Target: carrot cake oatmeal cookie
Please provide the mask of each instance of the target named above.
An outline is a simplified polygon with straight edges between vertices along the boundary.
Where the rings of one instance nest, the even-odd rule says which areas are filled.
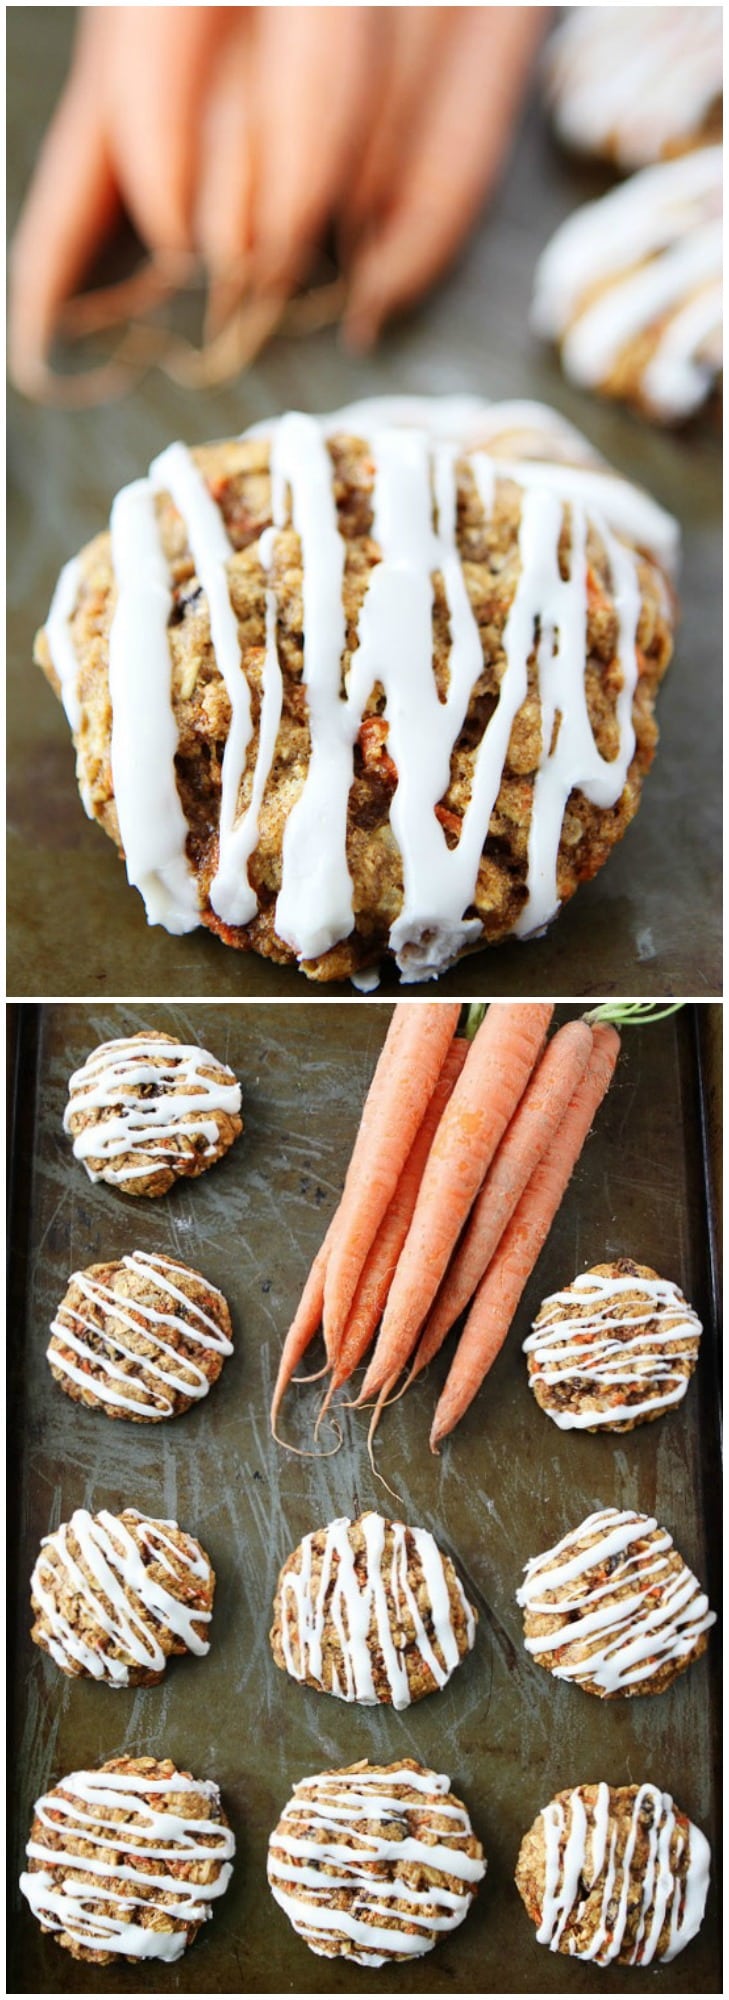
[[[162,1679],[169,1656],[190,1652],[202,1656],[209,1651],[208,1627],[212,1617],[215,1577],[209,1558],[198,1542],[181,1530],[175,1521],[150,1519],[130,1507],[117,1517],[105,1510],[94,1516],[81,1508],[43,1540],[31,1581],[31,1600],[35,1618],[31,1636],[68,1676],[86,1676],[118,1686],[155,1684]]]
[[[354,1521],[343,1518],[305,1537],[280,1571],[270,1639],[276,1664],[297,1680],[351,1702],[390,1704],[398,1710],[444,1686],[474,1642],[477,1617],[449,1558],[442,1555],[429,1531],[391,1522],[370,1511]]]
[[[69,714],[83,802],[125,855],[128,878],[143,894],[149,919],[179,933],[204,923],[232,946],[300,966],[311,979],[376,983],[378,964],[389,956],[405,981],[432,977],[478,945],[541,932],[580,883],[594,876],[633,817],[655,748],[654,699],[672,650],[676,524],[647,495],[611,471],[571,426],[538,404],[386,397],[320,419],[292,412],[234,440],[190,450],[176,443],[114,501],[110,528],[64,570],[35,654]]]
[[[565,373],[582,386],[633,405],[646,417],[669,425],[687,420],[719,389],[722,365],[722,150],[718,145],[644,171],[597,201],[577,210],[561,225],[539,260],[531,315],[535,331],[558,344]]]
[[[178,1177],[196,1177],[220,1159],[243,1129],[240,1087],[231,1070],[199,1046],[186,1046],[166,1034],[150,1031],[100,1045],[71,1077],[63,1128],[73,1136],[73,1151],[93,1181],[103,1179],[127,1194],[152,1197],[164,1194]]]
[[[594,1514],[545,1553],[527,1563],[524,1581],[516,1596],[524,1611],[525,1650],[556,1677],[576,1683],[589,1693],[603,1698],[659,1693],[706,1650],[708,1630],[716,1619],[708,1600],[667,1533],[654,1519],[610,1507]]]
[[[37,1802],[27,1848],[28,1870],[20,1876],[20,1887],[38,1921],[76,1959],[99,1965],[109,1965],[117,1959],[177,1961],[212,1914],[211,1903],[223,1894],[231,1877],[235,1843],[215,1783],[178,1772],[171,1760],[119,1757],[95,1769],[73,1772]]]
[[[561,1429],[626,1431],[658,1418],[683,1398],[697,1362],[702,1326],[675,1283],[662,1279],[650,1268],[624,1258],[597,1266],[575,1278],[569,1286],[545,1299],[523,1348],[528,1357],[529,1382],[538,1403]]]
[[[169,1259],[137,1250],[119,1261],[99,1264],[73,1275],[53,1321],[47,1356],[53,1377],[72,1399],[102,1410],[108,1417],[155,1423],[180,1414],[205,1395],[221,1371],[225,1357],[233,1352],[230,1313],[225,1297],[199,1273]]]
[[[433,1773],[408,1758],[382,1768],[363,1762],[339,1771],[327,1771],[298,1783],[269,1842],[268,1877],[272,1893],[299,1934],[318,1956],[343,1957],[354,1963],[373,1967],[422,1955],[464,1920],[486,1867],[483,1850],[472,1829],[466,1808],[449,1792],[450,1778]]]
[[[722,8],[698,6],[629,6],[566,7],[549,43],[545,63],[546,87],[555,127],[562,142],[575,150],[609,159],[619,168],[637,169],[695,145],[721,137],[723,75],[722,52]]]
[[[710,1851],[706,1837],[675,1805],[671,1797],[650,1783],[614,1788],[602,1782],[559,1793],[539,1815],[521,1843],[515,1881],[530,1918],[537,1926],[537,1940],[553,1950],[600,1964],[644,1965],[673,1959],[699,1932],[709,1887]]]

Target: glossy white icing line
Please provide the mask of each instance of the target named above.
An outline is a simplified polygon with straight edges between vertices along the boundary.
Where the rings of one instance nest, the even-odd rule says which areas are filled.
[[[378,1701],[372,1667],[373,1649],[381,1656],[395,1709],[408,1707],[411,1697],[405,1657],[393,1633],[387,1588],[389,1583],[396,1623],[409,1615],[418,1652],[439,1688],[444,1686],[461,1659],[454,1631],[444,1561],[432,1536],[426,1530],[406,1530],[402,1523],[392,1523],[393,1547],[388,1575],[385,1571],[386,1521],[372,1512],[357,1522],[365,1541],[365,1572],[359,1575],[349,1529],[354,1525],[345,1516],[327,1527],[318,1587],[313,1578],[314,1535],[307,1536],[300,1546],[298,1567],[287,1572],[281,1584],[281,1642],[287,1669],[295,1679],[322,1679],[324,1666],[322,1643],[325,1621],[333,1621],[341,1650],[344,1684],[336,1676],[332,1691],[344,1700],[371,1704]],[[465,1614],[469,1648],[475,1639],[475,1620],[460,1583],[456,1584]],[[408,1532],[414,1539],[416,1572],[414,1586],[408,1576]],[[429,1636],[418,1595],[424,1585],[433,1638]]]
[[[158,1295],[159,1304],[126,1299],[85,1272],[76,1272],[71,1280],[91,1307],[94,1318],[65,1306],[63,1317],[55,1317],[50,1330],[62,1347],[49,1347],[48,1357],[53,1367],[86,1390],[92,1385],[95,1398],[134,1415],[159,1418],[161,1400],[164,1414],[173,1414],[176,1396],[196,1401],[209,1393],[209,1375],[188,1354],[182,1355],[164,1334],[174,1333],[183,1343],[226,1355],[233,1351],[231,1341],[195,1301],[178,1288],[167,1273],[175,1270],[164,1259],[140,1251],[122,1258],[122,1265]],[[171,1394],[151,1403],[137,1386],[140,1373],[151,1378],[155,1385],[164,1384]],[[110,1328],[112,1319],[116,1326],[145,1334],[146,1350],[143,1356]],[[132,1398],[113,1384],[129,1384],[129,1371],[121,1364],[132,1361],[137,1392]],[[77,1367],[60,1348],[76,1353],[81,1365]],[[170,1310],[169,1300],[182,1304],[183,1314]],[[111,1357],[119,1355],[119,1365]]]
[[[213,1781],[194,1780],[175,1772],[170,1778],[154,1780],[134,1774],[82,1770],[62,1779],[63,1793],[56,1791],[36,1801],[35,1814],[41,1826],[57,1835],[59,1819],[69,1840],[85,1843],[82,1858],[70,1848],[29,1839],[26,1857],[43,1865],[20,1875],[20,1888],[45,1929],[62,1932],[87,1949],[174,1962],[185,1948],[187,1928],[209,1919],[212,1900],[223,1894],[231,1877],[235,1842],[231,1829],[212,1819],[183,1817],[167,1803],[176,1795],[194,1792],[220,1806],[220,1793]],[[181,1879],[179,1873],[148,1867],[156,1861],[190,1865],[218,1866],[217,1876],[203,1883]],[[186,1927],[176,1931],[153,1931],[135,1920],[140,1913],[164,1910]],[[80,1866],[98,1882],[58,1886],[58,1875]],[[105,1914],[95,1907],[100,1902],[120,1907]],[[148,1897],[150,1888],[159,1890],[165,1902]],[[106,1815],[123,1813],[121,1821]]]
[[[77,693],[79,661],[71,631],[71,620],[75,611],[82,579],[81,560],[76,556],[66,563],[60,573],[46,620],[46,636],[51,661],[60,682],[63,707],[72,730],[76,735],[81,725],[81,707]]]
[[[557,1678],[595,1683],[607,1696],[637,1688],[667,1663],[684,1660],[716,1619],[695,1577],[685,1565],[675,1573],[668,1566],[674,1543],[663,1529],[649,1548],[635,1548],[657,1530],[656,1520],[610,1507],[592,1515],[548,1551],[532,1559],[526,1566],[524,1583],[517,1592],[517,1601],[529,1614],[563,1619],[556,1629],[523,1640],[529,1654],[553,1654],[576,1642],[595,1641],[581,1660],[556,1664],[551,1670]],[[609,1564],[608,1580],[573,1594],[569,1586]]]
[[[566,1383],[605,1394],[636,1383],[646,1387],[646,1395],[628,1404],[617,1397],[602,1414],[593,1410],[548,1410],[550,1417],[562,1429],[577,1429],[630,1420],[682,1400],[689,1378],[677,1369],[675,1351],[700,1337],[703,1328],[694,1310],[685,1303],[676,1284],[658,1278],[616,1277],[587,1273],[577,1277],[571,1289],[552,1294],[543,1303],[540,1318],[523,1344],[523,1351],[535,1357],[541,1383],[547,1389]],[[644,1303],[644,1309],[620,1316],[620,1299],[637,1297]],[[620,1329],[631,1329],[627,1337],[615,1337]]]
[[[600,1912],[588,1944],[581,1952],[572,1935],[567,1938],[569,1954],[605,1965],[618,1957],[624,1947],[628,1925],[630,1892],[636,1869],[639,1836],[646,1840],[646,1818],[650,1818],[637,1932],[628,1963],[646,1965],[655,1958],[666,1917],[670,1913],[669,1939],[659,1958],[667,1963],[696,1935],[702,1921],[709,1881],[710,1851],[704,1835],[688,1820],[684,1830],[677,1822],[672,1798],[650,1783],[638,1787],[627,1832],[619,1856],[617,1826],[612,1820],[609,1786],[600,1783],[595,1801],[586,1799],[585,1788],[576,1788],[565,1803],[555,1799],[541,1814],[545,1851],[545,1880],[538,1940],[556,1951],[571,1920],[579,1924],[581,1909],[602,1881]]]
[[[179,1156],[181,1138],[206,1138],[206,1158],[215,1152],[220,1130],[214,1117],[199,1116],[207,1109],[233,1115],[241,1109],[240,1086],[229,1071],[224,1071],[224,1081],[204,1073],[205,1068],[223,1069],[207,1051],[193,1046],[134,1037],[100,1045],[69,1081],[69,1099],[64,1115],[64,1130],[70,1132],[73,1113],[119,1108],[117,1116],[96,1120],[75,1135],[72,1149],[93,1180],[103,1177],[100,1170],[90,1167],[90,1157],[104,1161],[103,1178],[115,1181],[146,1177],[150,1170],[150,1159],[162,1164]],[[127,1165],[117,1173],[109,1162],[135,1152],[145,1153],[145,1161],[137,1167]],[[154,1084],[155,1095],[147,1097],[134,1094],[139,1087]]]
[[[640,166],[697,131],[722,90],[722,9],[715,7],[691,6],[630,7],[573,7],[565,11],[547,50],[547,86],[558,131],[567,143],[592,151],[609,145],[621,165]]]
[[[585,386],[598,386],[608,379],[624,351],[642,334],[656,328],[657,346],[641,372],[641,391],[655,412],[671,418],[689,414],[705,393],[713,372],[716,334],[721,327],[722,228],[721,215],[723,151],[718,145],[644,171],[600,200],[577,210],[562,224],[540,258],[535,277],[532,322],[537,332],[560,341],[566,371]]]
[[[347,1938],[355,1948],[348,1955],[357,1963],[380,1965],[396,1953],[413,1957],[431,1949],[436,1934],[454,1929],[466,1916],[475,1885],[485,1874],[484,1860],[466,1853],[461,1844],[472,1832],[465,1809],[442,1798],[451,1783],[447,1777],[419,1770],[370,1771],[367,1767],[356,1771],[330,1773],[298,1783],[269,1845],[268,1877],[274,1897],[314,1951],[325,1952],[327,1933],[335,1932]],[[434,1824],[428,1840],[409,1832],[408,1808],[399,1786],[430,1795],[433,1817],[452,1821],[452,1832]],[[382,1866],[394,1862],[402,1869],[422,1866],[441,1871],[464,1885],[461,1891],[431,1880],[423,1891],[399,1873],[390,1881],[382,1878]],[[349,1900],[343,1910],[329,1907],[333,1886],[348,1892]],[[305,1836],[287,1832],[287,1822],[303,1818],[311,1832]],[[397,1928],[387,1928],[377,1920],[397,1915]],[[392,1913],[389,1906],[394,1898],[406,1906]],[[423,1833],[426,1808],[418,1809]],[[384,1823],[391,1827],[390,1835],[377,1830]],[[332,1873],[320,1873],[323,1863]],[[356,1836],[356,1848],[347,1836]]]
[[[172,603],[168,570],[160,540],[153,488],[149,480],[140,480],[120,491],[112,506],[110,525],[112,559],[117,595],[109,636],[109,691],[112,710],[111,759],[115,801],[128,879],[142,893],[149,923],[162,923],[173,935],[188,932],[200,922],[197,890],[186,856],[187,827],[176,783],[177,730],[172,703],[172,671],[167,629]]]
[[[190,1541],[180,1548],[163,1532],[177,1524],[153,1520],[132,1509],[137,1533],[131,1532],[129,1522],[102,1510],[96,1518],[81,1508],[43,1540],[31,1581],[31,1595],[46,1622],[45,1641],[54,1660],[64,1671],[78,1664],[95,1679],[127,1686],[131,1666],[158,1673],[164,1671],[167,1657],[156,1633],[166,1627],[191,1652],[204,1656],[210,1643],[199,1629],[210,1623],[211,1612],[186,1605],[183,1595],[194,1576],[201,1582],[211,1573],[208,1561]],[[150,1574],[149,1564],[161,1561],[178,1589],[168,1589]],[[59,1601],[61,1594],[71,1598],[75,1616],[69,1621]],[[109,1643],[96,1636],[92,1644],[83,1635],[90,1625],[100,1629]],[[78,1627],[78,1607],[83,1606],[81,1631]],[[77,1554],[72,1553],[69,1537],[76,1543]]]

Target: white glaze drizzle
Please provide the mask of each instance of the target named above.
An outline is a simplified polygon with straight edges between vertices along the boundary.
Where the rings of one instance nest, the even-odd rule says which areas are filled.
[[[608,1396],[631,1383],[642,1384],[648,1393],[632,1403],[611,1400],[606,1410],[549,1409],[547,1413],[560,1429],[578,1429],[629,1421],[681,1401],[686,1391],[689,1378],[677,1369],[672,1351],[701,1336],[702,1324],[675,1284],[659,1278],[617,1277],[588,1272],[577,1277],[570,1288],[550,1295],[543,1303],[540,1316],[523,1345],[523,1351],[536,1357],[540,1381],[546,1389],[566,1382],[597,1395]],[[645,1308],[622,1315],[619,1309],[621,1299],[638,1296]],[[630,1328],[628,1338],[615,1337],[620,1329]]]
[[[45,1643],[53,1659],[65,1671],[77,1664],[92,1677],[119,1686],[129,1685],[131,1666],[158,1673],[165,1670],[167,1656],[156,1633],[159,1627],[168,1629],[191,1652],[201,1656],[209,1652],[209,1640],[197,1629],[210,1623],[211,1612],[186,1604],[176,1591],[193,1577],[202,1583],[210,1576],[210,1564],[197,1545],[187,1539],[182,1547],[164,1533],[178,1524],[146,1517],[133,1508],[125,1511],[135,1519],[134,1534],[128,1521],[103,1510],[95,1517],[80,1508],[43,1541],[31,1580],[32,1599],[46,1620]],[[83,1623],[99,1628],[92,1645],[68,1618],[58,1601],[61,1590],[73,1597],[75,1611],[83,1606]],[[169,1571],[171,1590],[150,1574],[153,1563]],[[69,1536],[77,1543],[77,1555],[72,1554]]]
[[[77,692],[79,660],[71,630],[71,621],[77,604],[82,578],[81,561],[75,556],[63,566],[58,579],[46,621],[46,635],[50,657],[60,682],[62,703],[72,731],[76,734],[80,728],[82,712]]]
[[[47,1930],[63,1931],[86,1949],[172,1963],[181,1956],[187,1941],[187,1929],[211,1918],[211,1901],[224,1893],[231,1876],[235,1842],[231,1829],[212,1820],[182,1817],[165,1803],[175,1794],[196,1793],[220,1806],[219,1787],[212,1781],[193,1779],[176,1772],[164,1779],[93,1770],[72,1773],[62,1780],[63,1794],[56,1790],[38,1800],[34,1811],[42,1826],[57,1834],[60,1814],[69,1838],[89,1844],[95,1852],[80,1854],[30,1838],[26,1850],[28,1859],[42,1862],[42,1869],[22,1873],[19,1884],[34,1913]],[[164,1863],[194,1863],[218,1864],[218,1875],[203,1884],[166,1871]],[[165,1911],[186,1928],[173,1931],[153,1931],[134,1919],[143,1911]],[[59,1874],[79,1869],[98,1878],[94,1884],[56,1886]],[[131,1841],[125,1824],[105,1816],[117,1812],[136,1816]],[[138,1869],[138,1858],[162,1864],[159,1870]],[[101,1914],[100,1903],[119,1904],[118,1913]],[[148,1895],[150,1888],[175,1901],[166,1904]],[[123,1864],[117,1859],[120,1851],[129,1857]]]
[[[181,1138],[206,1138],[205,1158],[213,1157],[220,1138],[216,1117],[198,1115],[207,1111],[232,1115],[240,1111],[241,1088],[229,1070],[199,1046],[136,1037],[122,1038],[99,1046],[69,1081],[69,1099],[64,1115],[64,1130],[70,1132],[73,1115],[115,1108],[118,1115],[91,1123],[73,1137],[73,1151],[93,1181],[102,1178],[115,1183],[148,1176],[153,1167],[179,1158]],[[144,1163],[115,1170],[113,1160],[136,1153],[145,1153]],[[155,1083],[155,1096],[143,1098],[134,1094],[136,1087]],[[204,1065],[224,1074],[224,1080],[204,1074]],[[104,1169],[92,1168],[90,1158],[102,1159]]]
[[[411,1700],[406,1661],[394,1635],[391,1620],[410,1619],[420,1660],[428,1667],[438,1688],[444,1687],[461,1658],[455,1634],[443,1557],[430,1532],[420,1529],[407,1530],[402,1523],[392,1523],[393,1548],[388,1572],[385,1566],[385,1540],[388,1523],[377,1513],[368,1513],[357,1522],[364,1538],[366,1563],[364,1577],[358,1577],[349,1518],[338,1518],[327,1527],[318,1586],[313,1581],[314,1535],[305,1536],[297,1551],[297,1567],[288,1570],[281,1582],[281,1643],[288,1672],[301,1682],[310,1675],[324,1685],[323,1637],[325,1624],[333,1623],[341,1650],[343,1685],[335,1662],[331,1691],[344,1700],[372,1704],[378,1701],[372,1667],[372,1648],[379,1650],[395,1710],[406,1708]],[[407,1536],[411,1534],[432,1620],[433,1641],[429,1638],[417,1597],[420,1578],[416,1575],[414,1588],[408,1576]],[[475,1619],[457,1575],[455,1584],[465,1616],[469,1650],[475,1639]]]
[[[599,1784],[595,1801],[585,1801],[584,1788],[572,1790],[566,1805],[556,1798],[541,1814],[545,1846],[545,1881],[538,1941],[557,1951],[572,1919],[578,1924],[583,1903],[603,1878],[600,1915],[588,1945],[580,1951],[573,1936],[567,1935],[566,1948],[571,1955],[605,1965],[619,1956],[624,1947],[629,1919],[628,1902],[641,1813],[650,1806],[653,1816],[642,1883],[641,1906],[632,1950],[626,1956],[631,1964],[649,1965],[655,1956],[666,1917],[670,1912],[669,1939],[659,1959],[669,1962],[695,1935],[701,1925],[709,1883],[710,1849],[703,1833],[689,1821],[684,1832],[677,1822],[672,1798],[651,1784],[642,1784],[637,1791],[622,1852],[618,1858],[618,1828],[611,1815],[611,1795],[607,1784]],[[685,1878],[678,1871],[687,1848]]]
[[[395,1954],[418,1956],[432,1948],[437,1934],[454,1929],[466,1917],[475,1885],[485,1874],[485,1860],[466,1853],[460,1844],[473,1833],[466,1809],[446,1797],[451,1786],[448,1776],[402,1766],[390,1772],[371,1768],[322,1774],[298,1783],[269,1845],[268,1876],[273,1895],[313,1951],[325,1956],[327,1935],[336,1931],[354,1946],[347,1956],[356,1963],[378,1966]],[[438,1827],[432,1845],[408,1831],[407,1806],[399,1786],[428,1795],[434,1816],[452,1821],[452,1831]],[[421,1892],[397,1874],[389,1881],[377,1869],[389,1862],[435,1868],[463,1883],[461,1892],[433,1882]],[[346,1889],[350,1899],[344,1910],[330,1907],[328,1899],[335,1889]],[[305,1818],[308,1834],[286,1833],[286,1823]],[[395,1823],[390,1838],[374,1829],[383,1819]],[[376,1922],[393,1915],[395,1929]],[[373,1916],[371,1924],[356,1912],[365,1909]],[[405,1909],[391,1910],[396,1900],[405,1904]],[[332,1868],[332,1874],[321,1874],[322,1865]],[[354,1834],[359,1846],[350,1845]]]
[[[167,629],[172,603],[168,568],[161,544],[152,481],[140,480],[120,491],[112,505],[110,525],[112,561],[118,594],[109,635],[109,691],[112,709],[111,760],[116,808],[128,879],[142,893],[149,923],[159,923],[176,936],[192,930],[200,921],[197,888],[186,857],[187,827],[176,783],[177,729],[172,705],[171,662]]]
[[[556,1678],[594,1683],[607,1696],[637,1688],[667,1663],[687,1659],[701,1636],[716,1620],[695,1577],[685,1564],[676,1573],[668,1570],[673,1547],[672,1537],[653,1520],[635,1513],[608,1508],[593,1514],[548,1551],[527,1563],[524,1582],[517,1593],[517,1601],[528,1613],[560,1619],[556,1629],[523,1640],[527,1652],[541,1656],[575,1644],[595,1640],[585,1658],[552,1666]],[[619,1559],[604,1583],[595,1582],[586,1590],[583,1578],[615,1557]],[[634,1545],[656,1534],[649,1548],[633,1553]],[[625,1586],[627,1594],[618,1600],[614,1594]],[[569,1587],[578,1584],[577,1596]]]
[[[79,1357],[78,1367],[57,1347],[49,1346],[48,1357],[53,1367],[83,1388],[93,1388],[94,1397],[131,1415],[153,1418],[173,1414],[177,1396],[196,1402],[207,1394],[210,1386],[208,1374],[187,1355],[183,1359],[174,1343],[174,1337],[226,1356],[233,1351],[231,1342],[211,1317],[166,1274],[176,1272],[176,1266],[159,1257],[139,1251],[121,1259],[122,1265],[160,1293],[159,1307],[136,1299],[126,1300],[85,1272],[74,1273],[72,1280],[95,1313],[104,1315],[103,1328],[79,1311],[64,1305],[63,1316],[54,1318],[50,1334]],[[142,1355],[109,1328],[111,1320],[133,1332],[143,1331],[148,1348],[153,1342],[153,1350]],[[130,1397],[114,1387],[115,1382],[128,1384],[131,1376],[113,1357],[133,1362],[135,1397]],[[139,1376],[149,1376],[157,1387],[157,1402],[144,1401]],[[185,1306],[184,1318],[170,1309],[170,1300]],[[82,1336],[94,1334],[97,1345]],[[91,1364],[91,1372],[83,1368],[84,1361]],[[222,1296],[209,1284],[208,1290]]]
[[[540,334],[559,341],[566,371],[584,386],[598,386],[607,379],[627,346],[640,335],[656,327],[656,345],[641,375],[641,391],[655,412],[669,417],[687,416],[707,394],[716,371],[713,340],[721,326],[722,225],[721,220],[722,148],[718,145],[644,171],[599,200],[575,211],[559,228],[537,264],[532,312],[532,324]]]
[[[641,167],[700,130],[705,116],[722,91],[722,8],[697,6],[611,7],[566,8],[547,53],[547,85],[558,131],[567,144],[591,151],[610,147],[621,166]]]
[[[231,547],[217,508],[189,453],[176,444],[115,505],[112,540],[119,555],[115,660],[125,631],[140,663],[139,682],[165,691],[165,718],[140,713],[133,690],[119,685],[122,713],[114,732],[131,763],[139,735],[148,743],[147,781],[134,789],[133,872],[150,897],[159,875],[152,851],[159,789],[168,881],[189,881],[185,828],[175,784],[173,735],[169,731],[169,593],[154,503],[154,491],[168,490],[187,523],[191,552],[210,607],[212,642],[231,702],[232,722],[224,758],[219,863],[210,901],[224,924],[250,922],[258,906],[246,869],[257,842],[260,807],[276,753],[283,684],[276,643],[277,599],[268,581],[276,535],[291,521],[302,545],[304,662],[310,733],[308,773],[286,821],[275,929],[307,961],[349,936],[355,924],[345,838],[355,742],[374,683],[385,689],[389,752],[399,773],[390,818],[402,859],[404,895],[389,941],[404,980],[435,975],[481,933],[480,921],[468,914],[507,753],[511,725],[526,690],[525,671],[538,619],[566,618],[572,636],[561,634],[553,668],[542,646],[543,673],[574,703],[551,749],[547,729],[532,831],[528,905],[517,928],[522,934],[542,928],[558,907],[555,861],[564,804],[572,788],[612,805],[623,789],[634,746],[630,710],[636,671],[634,629],[639,598],[633,540],[669,568],[676,557],[676,524],[646,496],[602,466],[572,427],[536,403],[488,404],[469,398],[378,398],[319,420],[295,413],[253,429],[270,437],[273,523],[258,543],[265,584],[266,628],[260,732],[249,803],[236,817],[250,739],[250,702],[225,575]],[[487,516],[495,502],[497,480],[508,479],[522,489],[521,575],[507,630],[515,646],[474,766],[472,795],[457,844],[450,849],[434,811],[449,784],[451,754],[482,666],[481,643],[456,544],[456,459],[468,454]],[[584,692],[584,620],[578,604],[579,550],[588,517],[604,540],[618,605],[622,672],[618,753],[608,764],[599,756],[590,731]],[[364,439],[374,457],[373,530],[383,556],[372,570],[345,688],[341,683],[346,631],[342,596],[345,544],[339,532],[327,439],[345,426]],[[432,668],[433,575],[444,578],[451,639],[446,700],[439,701]],[[565,506],[571,509],[575,541],[574,576],[561,583],[556,552]],[[140,534],[151,537],[152,553],[138,561]]]

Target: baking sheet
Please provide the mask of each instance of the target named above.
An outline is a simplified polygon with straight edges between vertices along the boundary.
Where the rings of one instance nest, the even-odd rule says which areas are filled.
[[[480,953],[441,979],[440,992],[554,994],[670,993],[711,996],[721,992],[721,479],[719,438],[708,419],[673,437],[568,386],[553,355],[528,333],[527,314],[534,265],[540,249],[565,214],[611,181],[602,171],[567,160],[551,141],[535,90],[494,205],[445,284],[363,361],[347,355],[333,329],[299,341],[277,339],[242,379],[226,390],[191,395],[153,373],[123,402],[80,413],[38,409],[11,395],[9,414],[9,989],[15,996],[294,996],[312,991],[297,971],[227,949],[204,930],[179,940],[146,925],[142,903],[102,831],[86,821],[76,791],[66,717],[30,662],[34,630],[44,619],[61,562],[107,523],[112,495],[174,437],[193,443],[236,433],[254,420],[290,407],[320,412],[375,393],[469,391],[493,397],[537,397],[563,411],[621,471],[639,480],[680,519],[684,533],[683,617],[674,664],[658,704],[662,741],[637,820],[596,881],[583,887],[546,939]],[[8,121],[10,210],[13,217],[66,64],[74,16],[71,8],[11,7],[8,13]],[[393,990],[398,975],[388,968],[384,991]]]
[[[296,1459],[269,1441],[266,1415],[282,1337],[338,1193],[390,1008],[358,1002],[312,1007],[57,1006],[20,1009],[11,1206],[10,1312],[14,1684],[11,1992],[138,1992],[135,1967],[82,1968],[40,1932],[15,1887],[35,1797],[66,1771],[119,1753],[169,1755],[194,1773],[218,1778],[239,1844],[233,1884],[192,1950],[175,1967],[144,1967],[146,1990],[156,1992],[455,1992],[631,1993],[720,1991],[718,1904],[719,1641],[662,1697],[602,1703],[548,1677],[524,1653],[515,1594],[524,1562],[601,1504],[631,1505],[665,1523],[717,1605],[720,1565],[717,1340],[694,1011],[625,1035],[619,1070],[509,1338],[483,1392],[438,1460],[427,1451],[429,1421],[445,1356],[383,1420],[377,1457],[401,1500],[401,1518],[430,1527],[455,1560],[480,1613],[476,1648],[445,1690],[406,1712],[360,1710],[295,1685],[274,1667],[267,1640],[277,1568],[305,1532],[359,1506],[399,1510],[369,1474],[362,1413],[344,1418],[344,1448],[331,1460]],[[271,1900],[264,1880],[267,1838],[298,1776],[365,1757],[386,1763],[403,1753],[449,1773],[488,1851],[489,1873],[465,1925],[422,1961],[375,1974],[313,1957]],[[645,1975],[583,1966],[539,1947],[512,1880],[520,1838],[556,1789],[584,1781],[637,1782],[650,1778],[668,1790],[709,1835],[715,1850],[714,1882],[702,1934],[672,1965]],[[173,1662],[161,1687],[127,1692],[67,1679],[29,1643],[28,1581],[40,1537],[78,1506],[123,1508],[174,1516],[204,1542],[219,1576],[210,1658]],[[140,1246],[196,1264],[229,1296],[237,1346],[205,1404],[166,1426],[128,1426],[75,1406],[56,1388],[44,1359],[48,1325],[72,1269]],[[529,1394],[521,1343],[540,1298],[587,1266],[627,1252],[679,1282],[706,1325],[698,1371],[679,1411],[621,1437],[559,1434]],[[221,1164],[160,1200],[133,1202],[86,1178],[61,1129],[68,1075],[98,1040],[154,1027],[203,1043],[232,1065],[242,1083],[246,1132]],[[293,1403],[289,1435],[306,1444],[309,1403]]]

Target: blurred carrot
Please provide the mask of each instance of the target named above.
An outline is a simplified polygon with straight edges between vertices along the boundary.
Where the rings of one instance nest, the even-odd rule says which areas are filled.
[[[494,1003],[489,1007],[444,1114],[430,1152],[408,1236],[395,1275],[376,1348],[359,1399],[360,1403],[378,1392],[407,1362],[432,1304],[454,1246],[501,1139],[521,1097],[539,1055],[554,1008],[546,1003]]]
[[[621,1041],[614,1027],[599,1025],[592,1029],[593,1047],[589,1062],[555,1137],[536,1168],[478,1290],[434,1415],[429,1447],[435,1453],[441,1440],[455,1427],[473,1399],[504,1342],[517,1307],[544,1244],[596,1114],[613,1078]]]
[[[349,1165],[326,1269],[324,1297],[324,1337],[329,1364],[335,1366],[356,1289],[368,1254],[389,1205],[435,1086],[457,1025],[460,1009],[459,1003],[417,1002],[397,1003],[367,1097]]]
[[[495,1253],[505,1229],[537,1165],[556,1134],[591,1055],[593,1044],[591,1029],[583,1019],[568,1021],[548,1044],[501,1143],[472,1210],[464,1236],[445,1275],[436,1302],[422,1334],[408,1380],[413,1380],[438,1352],[453,1324],[473,1297]]]

